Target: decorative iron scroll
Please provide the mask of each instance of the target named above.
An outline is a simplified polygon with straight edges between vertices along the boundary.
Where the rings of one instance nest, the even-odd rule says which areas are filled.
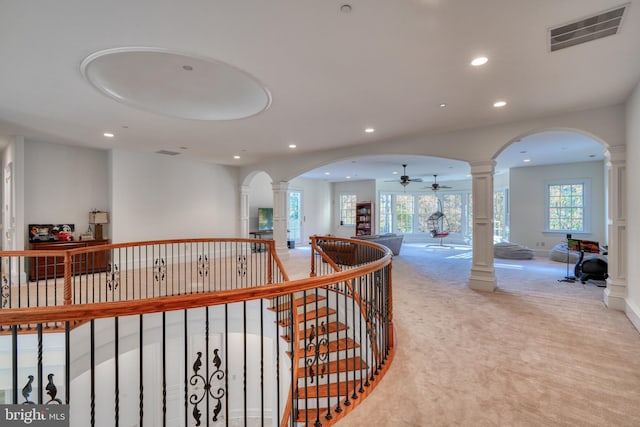
[[[166,262],[164,258],[156,258],[154,262],[154,281],[159,282],[161,282],[165,280],[166,276]]]
[[[9,294],[10,287],[9,280],[4,274],[2,277],[1,292],[1,296],[2,300],[1,307],[4,308],[9,304],[10,296],[10,292]]]
[[[118,264],[113,264],[109,263],[107,270],[107,279],[106,283],[109,290],[114,290],[118,288],[120,281],[120,273]]]
[[[208,277],[209,273],[209,262],[208,255],[199,255],[198,260],[198,273],[200,277],[204,278]]]
[[[54,374],[49,372],[48,377],[48,383],[45,388],[46,391],[50,398],[46,403],[47,404],[62,404],[62,403],[61,399],[57,398],[57,388],[53,380]]]
[[[29,399],[29,397],[33,390],[32,385],[32,384],[34,380],[34,376],[29,374],[28,379],[28,380],[24,387],[22,389],[22,395],[26,401],[22,403],[25,404],[34,404],[34,402]]]
[[[197,352],[197,356],[192,368],[194,372],[189,381],[193,387],[202,382],[203,390],[201,396],[196,392],[192,393],[189,398],[189,402],[194,405],[192,413],[193,417],[196,422],[195,426],[200,426],[202,414],[198,406],[205,398],[209,399],[209,397],[215,401],[212,420],[214,422],[218,421],[218,416],[222,408],[222,400],[225,395],[225,389],[221,386],[215,387],[213,384],[215,379],[220,384],[224,379],[225,375],[224,371],[220,369],[222,362],[219,356],[219,349],[213,349],[214,357],[212,362],[215,370],[207,379],[202,375],[199,372],[202,367],[202,352]]]
[[[247,273],[248,268],[247,265],[247,257],[244,255],[238,255],[237,260],[238,265],[237,268],[237,272],[238,276],[243,277],[245,277]]]
[[[310,377],[310,382],[313,384],[315,376],[319,375],[323,379],[327,369],[326,362],[329,354],[328,341],[328,332],[324,321],[322,321],[319,327],[319,332],[316,336],[316,329],[312,323],[308,339],[309,343],[305,348],[305,354],[312,354],[304,360],[307,367],[307,376]]]

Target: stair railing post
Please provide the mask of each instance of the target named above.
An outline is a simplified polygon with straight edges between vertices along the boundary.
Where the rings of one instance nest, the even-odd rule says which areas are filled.
[[[64,258],[64,299],[63,304],[68,305],[72,304],[72,291],[71,287],[72,277],[72,256],[69,251],[65,251]]]

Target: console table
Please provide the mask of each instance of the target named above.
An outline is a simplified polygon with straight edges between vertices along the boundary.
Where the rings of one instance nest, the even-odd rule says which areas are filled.
[[[29,272],[29,280],[38,280],[64,276],[64,254],[59,256],[35,256],[30,259]],[[107,271],[109,262],[109,251],[98,251],[74,256],[72,262],[72,273],[77,274]],[[110,240],[104,239],[102,240],[70,241],[53,241],[31,242],[31,250],[63,251],[72,249],[110,244]]]

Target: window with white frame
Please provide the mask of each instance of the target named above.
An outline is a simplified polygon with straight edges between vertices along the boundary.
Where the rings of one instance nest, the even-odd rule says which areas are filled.
[[[590,200],[589,196],[590,192],[590,181],[587,179],[569,180],[558,182],[548,182],[546,185],[546,231],[553,232],[590,232],[590,225],[589,210]]]
[[[416,193],[387,193],[381,192],[379,200],[380,233],[418,234],[430,232],[432,225],[429,221],[429,216],[440,209],[447,216],[448,224],[448,231],[459,233],[462,237],[471,236],[471,225],[468,218],[470,210],[470,192],[440,192],[436,194],[432,192]]]
[[[340,193],[340,225],[347,226],[355,226],[357,195],[349,193]]]

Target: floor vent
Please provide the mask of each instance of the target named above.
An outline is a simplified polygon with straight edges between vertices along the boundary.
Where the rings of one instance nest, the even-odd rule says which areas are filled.
[[[178,152],[166,150],[160,150],[155,152],[158,154],[159,154],[171,156],[179,155],[180,153]]]
[[[615,34],[618,32],[628,3],[617,8],[558,27],[550,29],[550,48],[551,52]]]

